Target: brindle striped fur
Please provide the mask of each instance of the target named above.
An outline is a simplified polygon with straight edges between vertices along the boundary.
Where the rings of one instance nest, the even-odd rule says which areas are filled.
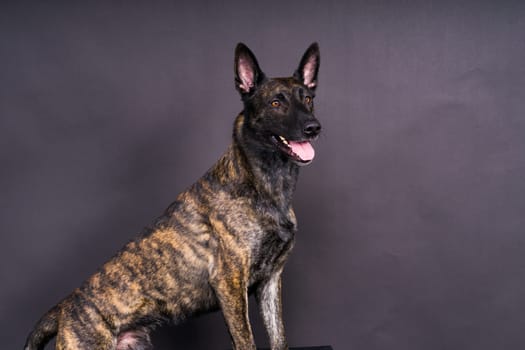
[[[270,340],[272,349],[287,349],[281,312],[281,275],[285,261],[294,243],[296,220],[291,202],[299,170],[298,163],[276,147],[271,136],[282,135],[291,140],[304,140],[316,137],[321,127],[313,115],[312,99],[317,79],[319,53],[317,44],[311,44],[293,77],[269,79],[262,73],[253,54],[245,45],[238,44],[235,57],[235,80],[244,104],[244,111],[235,119],[232,143],[225,153],[209,171],[187,190],[179,195],[162,216],[139,237],[133,240],[78,288],[44,315],[28,338],[25,350],[43,349],[47,341],[56,335],[56,348],[62,350],[84,349],[117,350],[139,350],[152,349],[149,332],[153,326],[165,320],[178,322],[199,313],[222,309],[235,350],[256,349],[248,317],[248,294],[255,293]],[[307,123],[315,125],[314,132],[304,130]],[[276,109],[271,102],[280,98],[280,107]]]

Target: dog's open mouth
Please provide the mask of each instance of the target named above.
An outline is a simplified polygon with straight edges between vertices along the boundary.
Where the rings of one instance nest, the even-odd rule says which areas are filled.
[[[301,165],[306,165],[310,163],[313,159],[315,155],[315,151],[310,142],[306,140],[302,141],[292,141],[288,140],[282,136],[273,136],[272,139],[279,149],[286,154],[293,160],[297,163]]]

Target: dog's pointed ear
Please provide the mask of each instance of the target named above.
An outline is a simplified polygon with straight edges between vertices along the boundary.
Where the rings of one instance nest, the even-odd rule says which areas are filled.
[[[263,74],[254,55],[248,47],[242,43],[239,43],[235,50],[235,62],[234,66],[235,74],[235,84],[237,89],[242,95],[252,93],[257,85],[259,85],[265,78],[264,72]]]
[[[319,68],[320,60],[320,53],[318,44],[314,41],[309,47],[304,54],[297,69],[294,74],[294,77],[299,80],[310,89],[315,90],[317,83],[317,76]]]

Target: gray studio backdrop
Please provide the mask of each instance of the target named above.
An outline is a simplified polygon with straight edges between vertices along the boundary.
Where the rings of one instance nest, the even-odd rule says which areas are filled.
[[[317,156],[312,165],[302,170],[295,201],[300,228],[296,248],[286,268],[284,283],[285,319],[290,345],[332,344],[335,349],[516,349],[525,347],[525,85],[525,6],[523,2],[256,1],[192,1],[48,2],[2,2],[0,9],[0,323],[1,349],[21,349],[27,333],[44,312],[84,280],[155,217],[218,158],[229,143],[232,121],[242,107],[233,83],[233,49],[240,40],[252,48],[266,73],[275,76],[290,75],[309,43],[319,41],[322,59],[316,106],[325,134],[316,144]],[[153,336],[157,349],[225,349],[230,341],[220,313],[204,316],[177,327],[161,327]],[[267,343],[257,312],[252,312],[258,344]]]

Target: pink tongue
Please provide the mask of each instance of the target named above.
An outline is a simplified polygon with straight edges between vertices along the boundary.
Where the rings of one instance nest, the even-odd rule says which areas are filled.
[[[315,152],[313,148],[310,143],[310,142],[307,141],[303,142],[299,142],[289,141],[289,145],[293,152],[298,156],[304,161],[309,161],[313,159],[315,154]]]

